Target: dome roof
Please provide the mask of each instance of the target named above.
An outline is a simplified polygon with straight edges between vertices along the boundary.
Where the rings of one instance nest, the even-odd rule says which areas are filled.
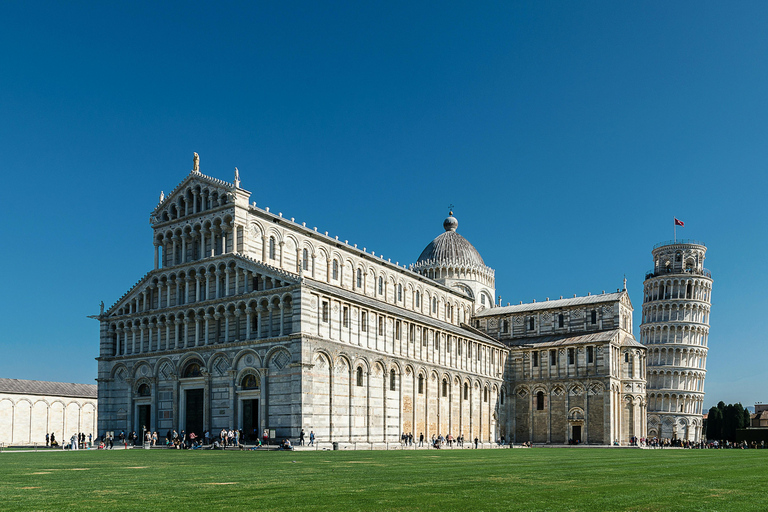
[[[442,224],[446,231],[438,236],[426,246],[419,257],[416,264],[425,263],[473,265],[485,266],[484,261],[474,246],[462,236],[456,232],[458,221],[450,211],[449,218],[448,216]]]

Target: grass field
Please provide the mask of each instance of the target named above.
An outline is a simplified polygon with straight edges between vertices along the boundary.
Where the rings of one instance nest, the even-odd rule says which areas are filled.
[[[0,510],[97,510],[101,511],[244,510],[362,510],[489,511],[493,510],[610,511],[727,510],[768,511],[768,450],[685,450],[559,449],[536,448],[511,450],[306,452],[249,452],[138,450],[20,453],[0,453]]]

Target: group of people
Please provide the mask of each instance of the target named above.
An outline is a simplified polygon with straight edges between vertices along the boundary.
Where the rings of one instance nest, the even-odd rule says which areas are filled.
[[[450,434],[444,436],[440,434],[436,435],[433,434],[429,442],[433,448],[440,448],[446,445],[452,448],[455,444],[456,447],[464,447],[465,439],[463,435],[455,437]],[[403,432],[401,435],[401,444],[405,446],[414,446],[414,437],[413,433],[407,433]],[[423,448],[425,439],[424,434],[420,432],[418,439],[418,446]],[[474,447],[478,449],[479,440],[476,436],[474,440]],[[505,441],[503,437],[497,442],[503,445]]]
[[[65,442],[64,448],[77,450],[80,449],[86,449],[90,446],[92,446],[92,434],[76,433],[71,436],[69,442]],[[46,433],[45,440],[46,447],[57,448],[61,446],[57,440],[56,441],[55,433]]]

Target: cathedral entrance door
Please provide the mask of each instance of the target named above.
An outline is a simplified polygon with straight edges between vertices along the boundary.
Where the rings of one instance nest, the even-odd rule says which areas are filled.
[[[203,436],[203,429],[204,389],[188,389],[185,393],[186,397],[185,420],[185,428],[187,435],[194,432],[198,438]]]
[[[242,400],[242,428],[247,441],[254,442],[259,436],[258,405],[258,399]]]
[[[581,433],[582,428],[581,425],[573,425],[572,428],[572,436],[571,436],[574,443],[581,443],[582,431]]]
[[[137,420],[138,422],[135,429],[138,433],[142,430],[152,430],[151,419],[151,405],[137,405]]]

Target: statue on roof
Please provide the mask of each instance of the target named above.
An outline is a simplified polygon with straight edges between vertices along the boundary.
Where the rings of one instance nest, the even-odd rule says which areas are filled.
[[[165,200],[164,191],[161,191],[159,198],[159,203],[161,203]]]
[[[195,151],[193,154],[193,172],[200,172],[199,169],[199,156]]]
[[[234,183],[237,188],[239,188],[240,184],[240,182],[239,171],[237,167],[235,167],[235,176]]]
[[[100,301],[100,315],[104,313],[104,302],[102,301]]]

